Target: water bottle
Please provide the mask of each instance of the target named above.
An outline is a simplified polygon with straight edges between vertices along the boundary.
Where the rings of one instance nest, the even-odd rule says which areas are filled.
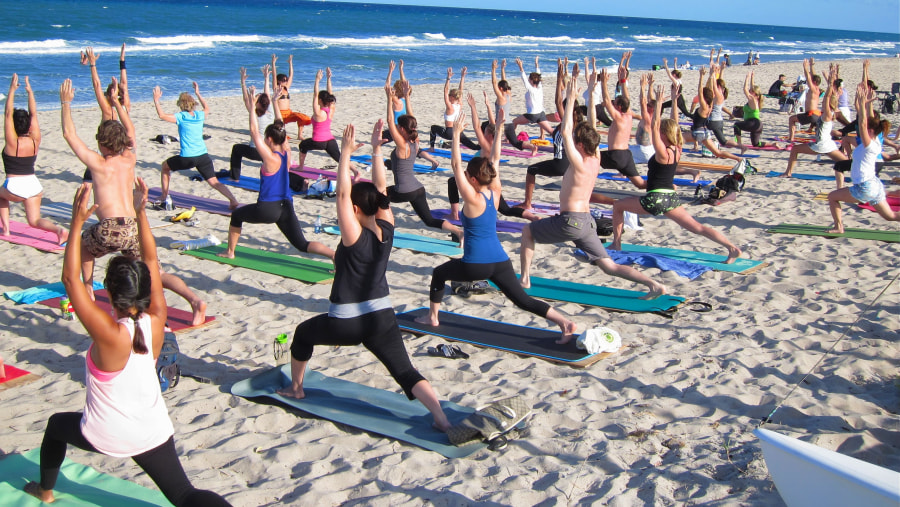
[[[61,315],[62,319],[67,320],[74,320],[74,310],[69,298],[65,297],[66,298],[61,299],[60,304]]]
[[[274,354],[276,365],[280,365],[288,362],[288,352],[289,348],[287,344],[287,336],[284,332],[276,336],[274,342]]]
[[[314,226],[314,233],[318,234],[322,232],[322,224],[321,217],[322,216],[318,215],[315,221]]]
[[[174,210],[174,204],[171,196],[167,196],[165,200],[165,210],[170,211]]]

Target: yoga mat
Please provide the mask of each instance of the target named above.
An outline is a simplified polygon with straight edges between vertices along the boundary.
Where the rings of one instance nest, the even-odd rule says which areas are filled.
[[[719,164],[715,164],[692,161],[693,160],[686,160],[682,158],[678,163],[678,167],[685,167],[718,172],[730,173],[732,169],[732,166],[727,166]]]
[[[743,154],[737,153],[732,153],[733,155],[744,158],[758,158],[761,156],[757,154]],[[689,149],[685,148],[686,149],[682,149],[683,153],[696,154],[702,154],[702,150]],[[717,158],[714,155],[713,158]]]
[[[49,203],[41,205],[41,214],[43,215],[56,217],[67,221],[71,221],[72,211],[72,205],[69,203]],[[167,227],[175,224],[172,222],[158,220],[148,217],[148,221],[150,225],[151,229]],[[91,217],[85,222],[89,225],[92,225],[98,222],[97,218]]]
[[[526,293],[532,297],[599,307],[613,310],[637,313],[663,313],[670,312],[684,302],[684,298],[668,295],[664,295],[652,300],[639,300],[646,292],[618,289],[587,284],[536,277],[531,277],[531,288],[526,289]]]
[[[18,368],[8,364],[4,364],[6,378],[0,379],[0,391],[30,383],[40,379],[40,376]]]
[[[576,337],[563,346],[554,343],[561,335],[560,331],[515,325],[448,312],[441,311],[439,315],[440,326],[436,327],[415,322],[415,318],[429,314],[427,307],[398,314],[397,317],[400,328],[417,334],[427,334],[483,347],[496,349],[584,368],[610,355],[611,353],[591,354],[576,347]]]
[[[58,237],[55,233],[31,227],[27,224],[9,220],[11,236],[0,236],[0,240],[7,241],[11,243],[29,246],[42,251],[54,253],[63,253],[64,247],[58,245]]]
[[[228,201],[211,199],[182,193],[176,192],[170,190],[168,195],[171,196],[175,207],[189,209],[193,207],[200,211],[227,216],[231,216],[231,212]],[[161,189],[157,187],[149,189],[148,198],[151,201],[158,201],[161,195]]]
[[[886,199],[888,206],[894,211],[900,211],[900,197],[887,196]],[[875,211],[875,207],[868,203],[864,203],[862,204],[856,204],[859,208],[868,210]]]
[[[851,228],[845,228],[844,234],[837,234],[824,232],[831,227],[808,225],[783,223],[767,230],[769,233],[792,234],[831,237],[844,237],[856,239],[884,241],[885,242],[900,242],[900,231],[871,230],[867,229]]]
[[[327,283],[333,280],[334,274],[334,266],[329,263],[311,260],[299,257],[264,251],[238,245],[235,252],[235,258],[231,259],[220,257],[216,254],[226,249],[225,245],[204,247],[196,250],[182,252],[183,254],[244,268],[263,272],[310,283]]]
[[[299,169],[299,165],[293,165],[290,171],[305,178],[315,180],[320,176],[321,176],[328,180],[337,180],[337,172],[323,169],[319,169],[306,166],[301,170]],[[360,178],[356,181],[362,181],[371,182],[371,179]]]
[[[501,154],[512,157],[525,158],[534,158],[542,156],[538,154],[532,155],[531,151],[524,151],[511,148],[501,148]]]
[[[40,481],[40,449],[36,448],[24,454],[12,454],[0,459],[0,504],[19,507],[38,507],[48,505],[63,507],[125,507],[171,506],[162,493],[97,471],[84,465],[65,459],[61,467],[58,481],[54,490],[55,502],[47,505],[23,491],[24,485],[31,481]]]
[[[502,220],[497,220],[497,232],[520,233],[527,223],[528,222],[514,222]],[[461,226],[461,221],[450,219],[450,210],[446,209],[437,209],[431,211],[433,217],[437,219],[442,219],[448,221],[454,225]]]
[[[803,180],[812,180],[831,181],[835,181],[835,177],[832,175],[804,174],[802,173],[792,173],[791,178]],[[774,177],[778,177],[784,173],[777,171],[771,171],[766,173],[766,177],[770,178]],[[850,179],[845,177],[845,182],[849,183]]]
[[[229,178],[223,178],[219,179],[220,182],[226,185],[258,193],[261,187],[261,180],[258,178],[246,176],[242,175],[239,180],[236,181]],[[292,190],[292,195],[305,195],[307,191],[297,192]]]
[[[193,329],[197,329],[213,325],[216,317],[207,315],[204,323],[197,326],[192,325],[193,316],[191,312],[186,311],[170,307],[167,307],[167,323],[171,330],[175,333]],[[111,313],[113,311],[109,299],[108,293],[104,288],[95,292],[95,303],[103,310]],[[54,298],[39,302],[41,304],[58,310],[61,298]]]
[[[715,271],[723,271],[747,274],[769,265],[760,261],[742,258],[738,258],[732,264],[725,264],[723,261],[727,259],[727,255],[718,255],[695,251],[643,245],[638,245],[622,243],[622,251],[626,252],[649,253],[657,254],[676,259],[683,260],[712,267]],[[608,242],[603,245],[608,249],[611,243]]]
[[[423,150],[424,151],[443,158],[451,158],[452,154],[451,150],[436,148],[431,149]],[[475,155],[477,154],[463,153],[461,151],[461,161],[469,161],[479,155]],[[500,159],[500,163],[508,163],[508,159]]]
[[[398,248],[407,249],[418,252],[450,256],[463,255],[463,249],[459,247],[457,243],[447,240],[443,240],[430,237],[394,231],[393,247]],[[329,226],[324,228],[324,232],[335,235],[340,235],[339,227]]]
[[[53,298],[60,298],[65,296],[66,292],[62,281],[39,286],[17,291],[10,291],[3,293],[4,297],[13,301],[17,304],[29,304],[38,302]],[[97,291],[104,288],[103,283],[95,280],[93,283],[94,290]]]
[[[432,169],[431,165],[416,163],[414,165],[414,172],[419,173],[432,174],[430,173],[445,172],[450,169],[439,167]],[[351,156],[351,160],[371,167],[371,155],[355,155]],[[386,161],[390,159],[385,159]]]
[[[705,180],[701,179],[694,183],[691,179],[681,178],[674,178],[673,183],[678,186],[693,186],[700,185],[705,186],[713,183],[711,180]],[[598,179],[618,181],[630,181],[629,179],[617,172],[607,172],[598,174]],[[640,176],[645,180],[648,178],[645,176]]]
[[[304,378],[304,399],[300,400],[279,395],[276,391],[291,384],[291,366],[287,364],[261,373],[251,378],[234,384],[231,389],[232,394],[246,398],[265,396],[312,415],[405,442],[439,453],[448,458],[462,458],[487,446],[478,442],[460,447],[453,446],[446,435],[436,430],[431,426],[433,419],[429,411],[418,401],[408,400],[404,394],[382,390],[340,379],[328,377],[308,368]],[[475,411],[443,400],[441,405],[451,424],[456,424]]]

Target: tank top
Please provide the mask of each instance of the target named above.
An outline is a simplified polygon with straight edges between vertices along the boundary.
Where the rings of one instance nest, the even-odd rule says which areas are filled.
[[[692,130],[701,130],[707,127],[708,123],[708,118],[701,116],[698,108],[692,115]]]
[[[560,127],[561,126],[557,125],[552,132],[553,146],[554,151],[553,158],[559,160],[566,159],[564,142]]]
[[[656,156],[652,156],[648,163],[647,186],[647,191],[650,192],[656,190],[675,190],[674,181],[675,171],[678,165],[678,161],[668,164],[664,164],[657,161]],[[671,147],[667,147],[667,150],[674,149]]]
[[[17,138],[16,155],[8,155],[3,149],[2,154],[2,159],[4,166],[5,173],[8,175],[19,176],[33,175],[35,172],[36,153],[31,156],[18,156],[18,144],[22,138]],[[34,139],[29,138],[34,145]]]
[[[162,444],[175,433],[162,397],[156,371],[156,361],[152,353],[138,354],[132,351],[124,368],[117,372],[103,372],[93,364],[90,347],[86,359],[86,384],[87,392],[84,412],[81,422],[81,430],[85,438],[101,453],[116,457],[130,457],[153,449]],[[152,351],[152,334],[149,315],[144,314],[137,320],[146,342]],[[135,332],[135,322],[130,318],[122,318],[118,322],[126,326],[132,339]]]
[[[258,202],[279,202],[285,200],[292,201],[292,193],[289,186],[290,178],[287,163],[288,158],[286,153],[273,152],[281,158],[281,164],[278,171],[273,174],[267,175],[262,170],[260,173],[261,180],[258,198]]]
[[[499,112],[502,110],[504,113],[504,117],[508,122],[510,118],[509,111],[510,98],[508,96],[505,104],[501,106],[498,102],[495,102],[495,118],[499,117]]]
[[[817,143],[820,143],[824,140],[831,140],[831,132],[833,128],[833,121],[825,121],[821,120],[816,124],[815,133],[815,138]]]
[[[454,122],[458,118],[460,111],[460,106],[457,102],[456,104],[451,104],[453,112],[449,115],[445,113],[443,117],[445,122]]]
[[[395,124],[396,124],[399,117],[404,115],[407,114],[407,103],[405,98],[401,98],[400,101],[402,102],[403,106],[401,110],[397,111],[397,110],[393,111]]]
[[[389,290],[385,275],[394,237],[394,226],[385,220],[376,220],[376,224],[381,228],[383,241],[379,241],[375,233],[364,226],[357,242],[350,246],[345,246],[341,241],[337,246],[334,259],[335,273],[329,300],[335,304],[359,303],[389,296]]]
[[[326,119],[320,122],[313,119],[311,123],[313,132],[312,136],[312,140],[318,142],[325,142],[334,139],[331,129],[331,125],[332,121],[330,109],[329,107],[324,107],[320,109],[326,113]]]
[[[752,109],[748,103],[743,106],[743,117],[745,120],[752,119],[760,119],[760,109]]]
[[[709,117],[709,121],[724,121],[722,110],[723,110],[724,102],[720,104],[713,104]]]
[[[412,141],[409,147],[410,152],[409,156],[404,159],[400,158],[395,147],[390,156],[391,168],[394,176],[395,186],[395,190],[400,193],[408,193],[424,187],[417,179],[414,174],[414,166],[418,148]]]
[[[482,214],[474,218],[468,217],[465,213],[461,213],[461,221],[464,233],[464,254],[462,258],[462,262],[476,264],[503,262],[509,259],[499,240],[496,227],[497,219],[497,211],[494,205],[494,198],[491,190],[489,198],[483,192],[479,194],[485,199],[486,207]]]

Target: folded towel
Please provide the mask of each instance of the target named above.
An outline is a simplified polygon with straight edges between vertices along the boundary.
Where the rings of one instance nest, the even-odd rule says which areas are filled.
[[[13,301],[18,304],[30,304],[55,298],[64,297],[66,293],[64,286],[62,282],[53,283],[17,291],[10,291],[3,293],[4,297]],[[94,281],[93,284],[94,291],[105,288],[102,282]]]

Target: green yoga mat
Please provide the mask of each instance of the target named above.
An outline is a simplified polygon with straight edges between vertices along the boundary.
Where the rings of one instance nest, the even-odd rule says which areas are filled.
[[[619,289],[537,277],[531,277],[531,288],[526,289],[526,293],[533,297],[600,307],[615,310],[639,313],[646,312],[667,314],[671,312],[686,300],[681,297],[666,295],[650,300],[639,300],[646,292]]]
[[[290,365],[288,364],[264,372],[254,377],[234,384],[231,389],[232,394],[246,398],[265,396],[302,411],[328,420],[406,442],[439,453],[448,458],[461,458],[485,447],[483,443],[475,443],[460,447],[453,446],[446,435],[432,428],[433,419],[429,411],[418,401],[408,399],[401,393],[382,390],[348,381],[329,377],[313,370],[307,370],[304,379],[305,398],[301,400],[280,396],[276,391],[290,384]],[[475,410],[442,400],[441,405],[451,424],[459,423]]]
[[[259,271],[311,283],[325,283],[333,280],[335,267],[331,264],[288,255],[264,251],[247,247],[237,246],[234,259],[223,258],[215,255],[225,249],[225,245],[221,245],[181,252],[184,254],[231,265]]]
[[[63,463],[54,493],[56,499],[52,506],[67,507],[78,506],[127,507],[171,506],[162,493],[97,471],[84,465],[65,459]],[[38,507],[46,505],[22,490],[27,482],[40,480],[39,457],[40,449],[34,449],[22,455],[13,453],[0,460],[0,505],[23,507]]]
[[[900,231],[895,231],[873,230],[854,228],[845,228],[844,234],[837,234],[824,232],[831,226],[820,226],[783,223],[767,230],[769,233],[792,234],[832,237],[844,237],[856,239],[884,241],[885,242],[900,242]]]
[[[769,265],[761,261],[741,258],[736,259],[734,263],[728,264],[723,263],[728,257],[724,255],[718,255],[695,251],[684,250],[654,246],[638,245],[622,243],[622,251],[626,252],[649,253],[656,254],[680,260],[708,266],[717,271],[721,271],[747,274]],[[608,242],[603,245],[608,248],[612,243]]]
[[[456,242],[407,233],[399,232],[394,231],[393,247],[425,253],[436,254],[451,256],[462,255],[463,251]],[[334,235],[340,235],[339,227],[329,226],[324,228],[325,232]]]

